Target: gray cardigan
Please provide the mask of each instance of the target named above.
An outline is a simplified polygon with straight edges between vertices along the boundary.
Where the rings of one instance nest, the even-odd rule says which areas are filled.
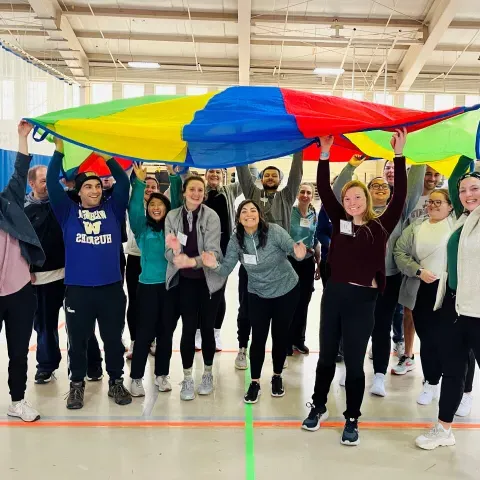
[[[387,243],[386,258],[386,276],[391,276],[400,272],[395,262],[393,252],[395,244],[402,233],[403,228],[411,213],[417,204],[420,197],[423,192],[423,183],[426,167],[425,165],[412,165],[408,174],[407,183],[407,196],[406,201],[401,218],[395,227],[390,236]],[[343,186],[352,179],[355,168],[348,163],[339,175],[333,187],[334,192],[338,198]]]
[[[265,247],[258,247],[258,231],[251,235],[245,235],[244,248],[239,245],[236,235],[231,236],[224,259],[214,271],[223,276],[228,276],[239,261],[245,267],[248,277],[248,291],[263,298],[275,298],[284,295],[292,290],[298,284],[298,276],[287,258],[288,254],[295,258],[293,247],[295,242],[285,230],[276,224],[269,224],[268,236]],[[256,260],[256,265],[244,262],[244,254],[255,256]]]
[[[257,187],[247,165],[237,167],[238,179],[242,189],[245,199],[250,199],[255,201],[260,207],[269,223],[274,223],[282,227],[288,232],[290,231],[290,224],[292,208],[297,196],[303,173],[303,156],[301,151],[294,154],[287,184],[285,187],[274,194],[267,194],[264,190]]]
[[[219,218],[215,211],[202,204],[200,208],[196,225],[197,233],[198,249],[200,253],[204,251],[213,252],[218,260],[222,260],[223,256],[220,247],[220,241],[221,231]],[[197,268],[203,268],[208,288],[211,294],[221,289],[227,280],[208,268],[203,266],[201,255],[195,258],[197,264]],[[176,235],[180,232],[184,233],[183,226],[182,212],[183,206],[170,211],[167,215],[165,222],[165,235],[172,233]],[[179,271],[173,262],[174,255],[173,250],[165,246],[165,256],[168,262],[166,276],[166,288],[168,290],[178,284],[178,275]]]

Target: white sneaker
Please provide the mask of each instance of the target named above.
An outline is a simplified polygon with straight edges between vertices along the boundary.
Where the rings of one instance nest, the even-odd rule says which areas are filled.
[[[195,351],[200,351],[202,347],[202,341],[200,328],[196,330],[195,341]]]
[[[142,379],[132,379],[131,381],[130,392],[133,397],[143,397],[145,396],[145,392]]]
[[[246,349],[244,348],[240,348],[236,358],[235,361],[235,368],[239,369],[240,370],[246,370],[248,367],[246,355]]]
[[[345,387],[346,379],[346,371],[344,370],[341,375],[339,380],[339,384],[341,387]]]
[[[202,378],[201,383],[198,388],[198,391],[199,395],[208,395],[212,393],[214,388],[213,387],[213,376],[211,372],[207,372],[202,375]]]
[[[376,373],[374,377],[373,383],[370,392],[373,395],[384,397],[386,396],[385,383],[385,375],[380,373]]]
[[[192,377],[187,377],[180,383],[181,387],[180,398],[184,401],[190,401],[194,399],[195,399],[195,392],[194,381]]]
[[[441,424],[437,423],[430,431],[416,438],[415,444],[416,442],[417,447],[427,450],[432,450],[440,446],[451,446],[455,445],[455,438],[453,434],[452,429],[445,430]]]
[[[222,347],[221,336],[220,337],[221,330],[219,329],[214,329],[214,334],[216,347],[216,351],[218,352],[222,351]]]
[[[172,390],[172,388],[170,382],[168,381],[169,377],[165,375],[161,375],[163,376],[156,376],[155,380],[154,382],[160,392],[168,392]]]
[[[8,407],[7,414],[8,416],[20,418],[25,422],[33,422],[40,419],[40,415],[38,411],[33,408],[31,404],[24,399],[14,404],[13,403]]]
[[[421,405],[427,405],[431,404],[434,399],[438,399],[439,393],[439,385],[430,385],[428,381],[425,381],[423,388],[423,390],[417,399],[417,403]]]
[[[368,356],[370,360],[373,360],[373,347],[370,347],[369,351],[368,349]]]
[[[132,341],[130,344],[128,351],[126,355],[126,359],[128,360],[132,360],[133,356],[134,343],[136,342]]]
[[[460,417],[464,417],[469,415],[471,411],[473,401],[473,397],[471,393],[464,393],[460,404],[455,414],[455,415]]]
[[[402,342],[396,342],[393,350],[395,355],[399,358],[401,358],[405,353],[405,343],[401,341]]]

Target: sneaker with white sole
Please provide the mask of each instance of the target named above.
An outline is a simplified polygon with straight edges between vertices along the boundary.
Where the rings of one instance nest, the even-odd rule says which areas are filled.
[[[399,358],[400,358],[405,355],[405,342],[401,341],[400,342],[396,342],[393,349],[394,354]]]
[[[249,367],[248,366],[246,355],[246,349],[244,348],[240,348],[236,358],[235,361],[235,368],[239,369],[240,370],[245,370]]]
[[[195,351],[201,351],[202,347],[202,340],[200,328],[196,330],[195,339]]]
[[[382,397],[386,397],[385,380],[385,375],[380,373],[376,373],[373,380],[373,383],[370,389],[370,394]]]
[[[439,395],[439,385],[432,385],[426,380],[423,386],[423,390],[420,394],[417,399],[417,403],[420,405],[430,405],[434,399],[438,399]]]
[[[211,372],[207,372],[202,375],[202,378],[200,386],[199,384],[198,390],[198,394],[201,395],[208,395],[212,393],[214,388],[213,385],[213,375]]]
[[[455,415],[460,417],[464,417],[469,415],[471,411],[473,401],[473,397],[471,393],[464,393],[460,404],[455,414]]]
[[[216,352],[218,352],[222,351],[223,348],[221,338],[221,330],[219,329],[214,329],[214,333],[216,349]]]
[[[145,396],[145,392],[142,379],[132,379],[131,382],[130,392],[133,397],[143,397]]]
[[[180,396],[181,400],[188,401],[195,399],[195,390],[194,381],[192,377],[187,377],[180,383],[181,387],[181,389]]]
[[[358,419],[352,418],[346,419],[344,428],[341,439],[341,444],[348,446],[356,446],[360,444],[358,425]]]
[[[134,343],[136,342],[132,341],[129,346],[128,351],[126,355],[126,359],[128,360],[132,360],[133,356]]]
[[[156,376],[154,383],[158,388],[159,392],[168,392],[172,390],[172,387],[169,381],[169,377],[166,375],[162,375],[160,376]]]
[[[346,379],[346,371],[344,370],[341,375],[339,379],[339,384],[341,387],[345,387]]]
[[[302,422],[302,429],[309,431],[317,431],[320,427],[322,422],[327,420],[329,416],[329,412],[325,406],[317,407],[311,403],[307,403],[306,406],[310,408],[310,412],[306,419]]]
[[[398,364],[391,369],[391,373],[395,375],[404,375],[408,372],[414,370],[416,366],[415,363],[414,355],[413,354],[411,358],[405,355],[403,355],[399,360]]]
[[[440,446],[451,446],[455,445],[455,438],[451,428],[447,430],[438,422],[430,431],[416,438],[415,442],[417,447],[427,450],[432,450]]]
[[[32,422],[36,421],[40,419],[40,415],[38,411],[34,409],[32,405],[24,399],[14,404],[15,403],[10,404],[7,411],[7,415],[11,417],[15,417],[19,418],[25,422]]]

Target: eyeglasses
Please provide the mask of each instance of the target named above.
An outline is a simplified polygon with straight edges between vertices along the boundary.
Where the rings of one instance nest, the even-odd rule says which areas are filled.
[[[440,200],[427,200],[425,203],[426,206],[432,206],[439,207],[444,203],[450,204],[449,203],[448,201]]]
[[[389,190],[390,187],[389,186],[387,183],[383,184],[380,184],[376,183],[369,186],[374,190]]]
[[[457,184],[457,189],[459,189],[460,184],[464,179],[469,178],[475,178],[480,180],[480,172],[474,171],[472,172],[468,172],[461,176],[458,181]]]

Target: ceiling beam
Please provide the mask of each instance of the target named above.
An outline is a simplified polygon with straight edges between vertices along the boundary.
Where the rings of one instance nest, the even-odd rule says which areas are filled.
[[[248,86],[250,83],[250,73],[251,51],[251,20],[252,0],[238,0],[238,46],[239,68],[239,85],[244,86]]]
[[[88,59],[67,18],[63,15],[57,0],[29,0],[29,5],[43,25],[49,40],[63,42],[67,45],[69,52],[59,49],[59,53],[65,58],[65,62],[70,70],[73,77],[80,82],[85,82],[89,75],[88,66]],[[37,32],[24,32],[31,35]],[[44,36],[45,32],[40,32],[40,35]]]
[[[438,45],[441,39],[449,27],[455,16],[458,11],[460,0],[434,0],[426,17],[426,23],[429,24],[427,37],[423,46],[412,45],[407,52],[400,65],[397,81],[398,90],[402,92],[408,91],[431,55]]]

